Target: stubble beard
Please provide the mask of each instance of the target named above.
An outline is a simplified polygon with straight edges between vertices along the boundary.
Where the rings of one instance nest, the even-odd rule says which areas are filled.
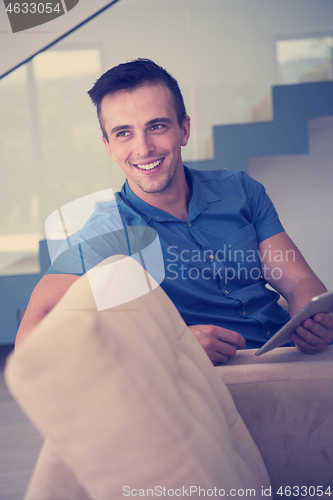
[[[167,178],[160,181],[156,181],[151,183],[142,182],[141,179],[138,180],[137,185],[143,192],[151,194],[157,193],[161,193],[168,189],[173,182],[173,176],[168,175],[168,177]]]
[[[160,193],[164,192],[168,189],[172,188],[176,180],[176,176],[177,168],[172,172],[169,168],[169,170],[165,172],[165,176],[161,179],[154,181],[149,179],[147,175],[147,180],[138,178],[136,182],[137,186],[144,192],[148,194]],[[167,154],[166,156],[163,158],[167,158]]]

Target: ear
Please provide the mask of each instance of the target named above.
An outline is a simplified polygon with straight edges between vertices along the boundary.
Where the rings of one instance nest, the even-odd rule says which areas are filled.
[[[190,117],[188,116],[186,116],[183,122],[181,127],[182,133],[182,140],[181,144],[182,146],[186,146],[188,142],[190,135]]]
[[[116,158],[115,157],[110,148],[110,145],[106,138],[103,135],[102,140],[109,154],[113,160],[113,161],[117,162]]]

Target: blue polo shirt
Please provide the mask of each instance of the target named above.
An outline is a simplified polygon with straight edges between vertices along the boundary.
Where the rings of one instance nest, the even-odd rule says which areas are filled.
[[[237,331],[246,338],[248,348],[261,346],[288,321],[290,315],[277,304],[279,295],[266,287],[258,251],[258,243],[284,230],[274,207],[263,186],[245,173],[225,170],[199,171],[185,167],[186,178],[192,190],[187,221],[181,220],[144,202],[133,193],[126,182],[113,202],[100,205],[82,229],[71,237],[71,247],[56,259],[48,273],[82,274],[109,256],[117,254],[131,255],[140,248],[141,242],[135,242],[129,234],[131,227],[153,228],[158,234],[164,260],[165,276],[160,285],[173,302],[187,325],[212,324]],[[279,277],[278,258],[276,261],[275,277]]]

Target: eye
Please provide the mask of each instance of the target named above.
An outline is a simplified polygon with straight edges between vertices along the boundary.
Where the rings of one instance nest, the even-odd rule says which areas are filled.
[[[155,124],[151,126],[150,130],[160,130],[166,127],[164,126],[166,125],[160,124]]]
[[[116,135],[116,137],[125,137],[129,135],[129,131],[123,130],[124,131],[119,131]]]

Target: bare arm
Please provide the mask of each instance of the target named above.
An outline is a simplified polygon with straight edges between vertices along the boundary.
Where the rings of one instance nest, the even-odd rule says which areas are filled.
[[[297,248],[287,234],[283,232],[265,240],[258,245],[262,260],[262,272],[265,279],[271,285],[287,300],[291,317],[295,315],[305,304],[315,296],[323,293],[327,291],[324,285],[313,272]],[[301,326],[297,327],[295,332],[292,335],[293,340],[299,349],[308,353],[315,353],[325,348],[327,344],[333,340],[333,315],[321,313],[306,321]]]
[[[259,250],[262,260],[262,269],[265,280],[275,288],[288,302],[291,316],[293,316],[313,297],[327,291],[323,284],[311,269],[298,249],[286,233],[282,232],[267,239],[259,244]]]
[[[30,332],[50,311],[58,302],[68,289],[79,277],[75,275],[53,274],[44,276],[35,288],[30,299],[27,309],[24,315],[17,333],[15,347],[19,346],[21,343]]]

